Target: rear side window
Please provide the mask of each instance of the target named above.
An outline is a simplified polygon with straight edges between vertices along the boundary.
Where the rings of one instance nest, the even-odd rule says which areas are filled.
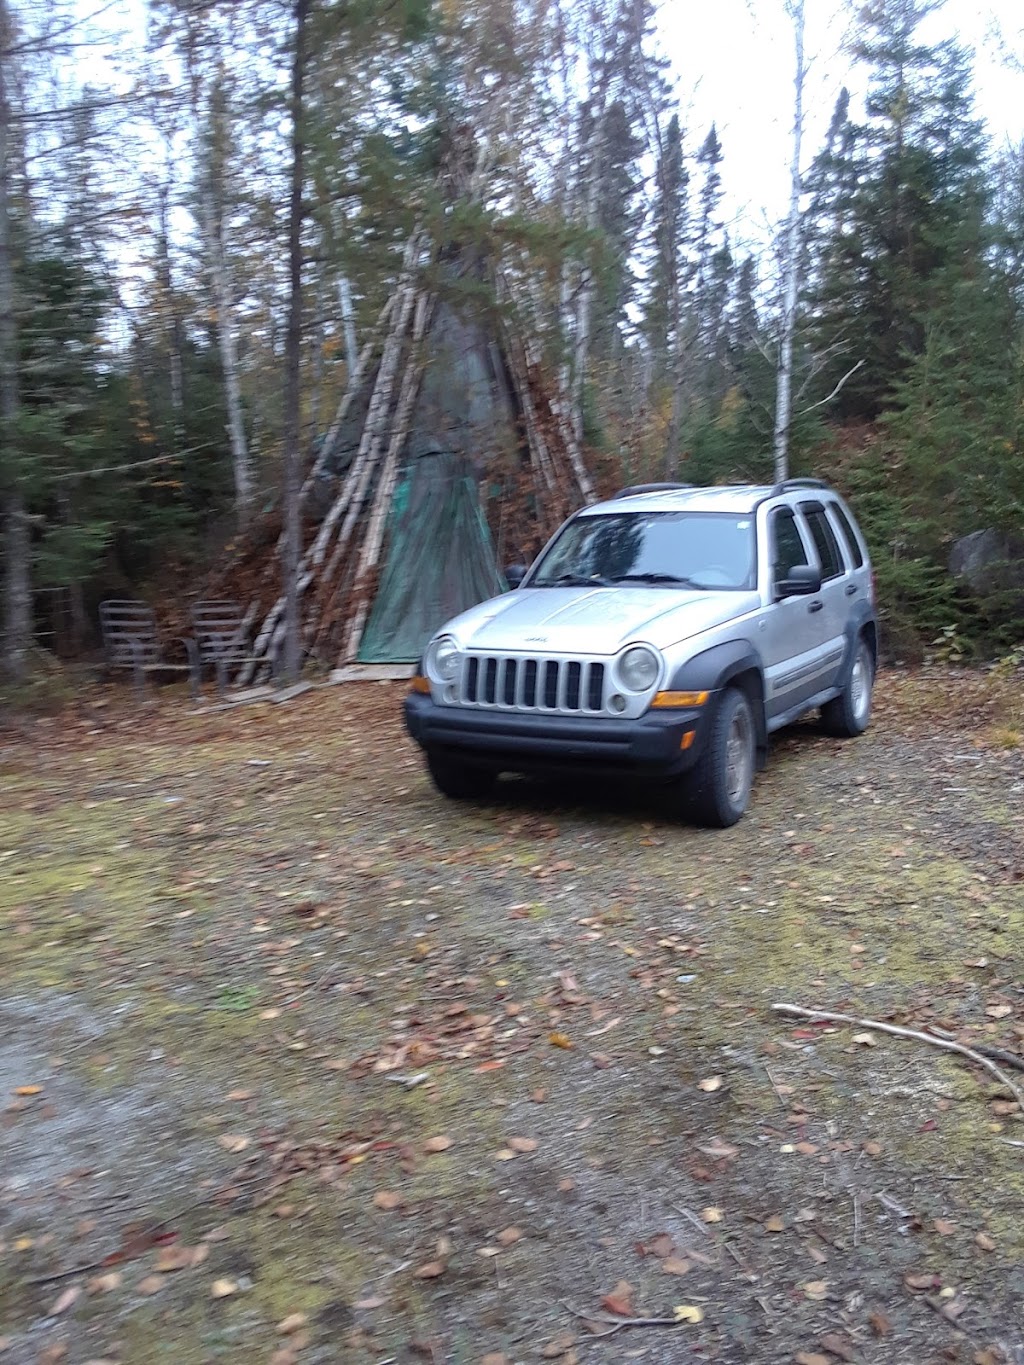
[[[788,576],[792,568],[807,563],[807,556],[793,512],[788,508],[782,507],[773,513],[771,525],[771,546],[773,581],[778,582]]]
[[[864,566],[864,558],[857,535],[848,516],[842,506],[837,503],[831,502],[827,505],[841,528],[851,556],[852,562],[857,569]]]
[[[837,539],[827,519],[823,506],[818,503],[800,505],[809,528],[821,563],[823,582],[839,576],[844,572],[844,563]]]

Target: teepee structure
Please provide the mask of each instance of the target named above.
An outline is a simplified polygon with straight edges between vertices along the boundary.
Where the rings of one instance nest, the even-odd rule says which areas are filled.
[[[410,662],[442,621],[505,587],[498,565],[504,555],[531,556],[570,511],[596,497],[558,380],[543,358],[526,291],[509,268],[486,260],[479,250],[449,246],[439,251],[420,231],[406,245],[398,282],[359,356],[333,420],[320,445],[302,487],[304,542],[297,583],[305,652],[329,667],[355,661]],[[239,680],[273,668],[285,638],[285,597],[279,592],[251,602],[248,619],[259,624],[250,661]],[[263,574],[264,591],[281,581],[277,566]]]

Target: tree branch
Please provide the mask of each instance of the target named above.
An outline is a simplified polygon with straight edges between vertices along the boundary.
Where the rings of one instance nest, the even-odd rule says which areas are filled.
[[[805,1008],[789,1004],[782,1003],[772,1005],[773,1011],[806,1018],[838,1022],[875,1030],[925,1043],[940,1049],[955,1052],[966,1057],[987,1070],[1011,1093],[1024,1112],[1024,1092],[994,1063],[973,1049],[957,1042],[907,1028],[844,1014]]]
[[[850,378],[865,364],[865,360],[861,359],[840,379],[830,394],[823,399],[801,410],[801,416],[829,403],[835,398]]]

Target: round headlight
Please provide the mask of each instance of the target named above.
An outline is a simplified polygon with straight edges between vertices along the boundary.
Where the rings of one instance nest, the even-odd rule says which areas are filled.
[[[456,641],[451,636],[443,636],[429,645],[425,661],[428,673],[434,680],[442,683],[455,681],[458,673],[460,654]]]
[[[651,688],[657,680],[660,670],[660,663],[658,657],[651,649],[644,646],[633,646],[622,655],[618,665],[618,677],[624,689],[633,692],[644,692]]]

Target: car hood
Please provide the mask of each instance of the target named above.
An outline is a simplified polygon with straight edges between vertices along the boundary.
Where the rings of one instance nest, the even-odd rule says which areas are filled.
[[[462,648],[484,651],[612,655],[629,642],[643,641],[662,649],[753,611],[760,605],[756,591],[691,591],[656,587],[616,588],[565,587],[515,590],[476,606],[448,623],[441,633],[454,635]]]

